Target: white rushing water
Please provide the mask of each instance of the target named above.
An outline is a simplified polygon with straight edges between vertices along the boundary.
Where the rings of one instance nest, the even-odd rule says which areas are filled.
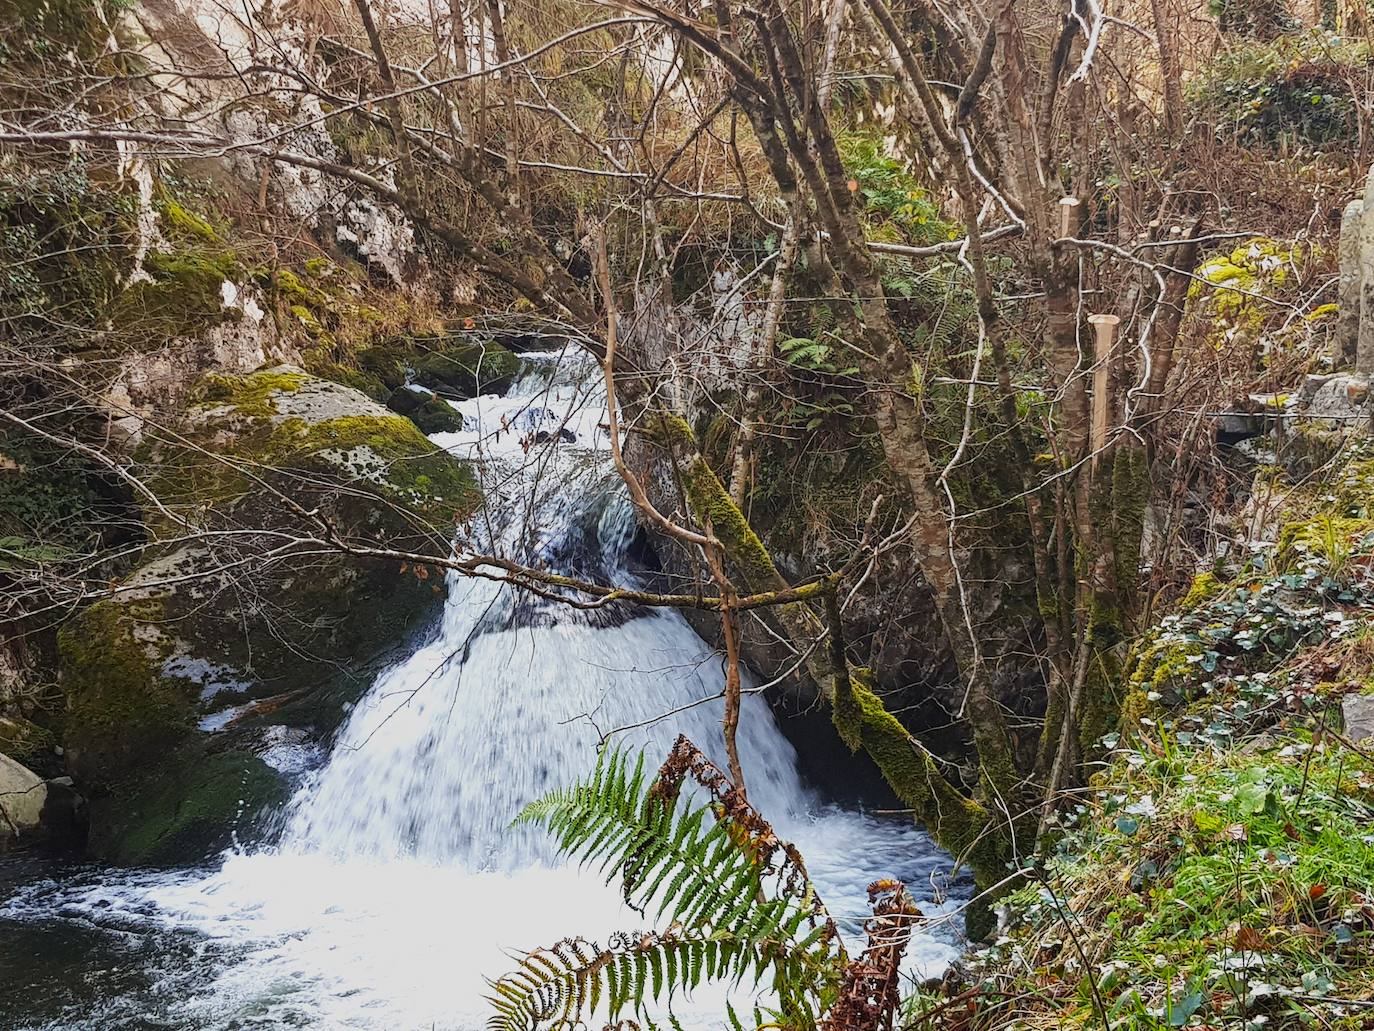
[[[643,924],[596,875],[566,868],[538,828],[510,826],[524,804],[588,771],[603,734],[659,760],[680,732],[720,759],[721,660],[675,612],[623,608],[583,611],[509,590],[488,580],[454,578],[438,634],[382,676],[351,713],[324,765],[307,777],[288,808],[279,840],[273,847],[227,853],[213,872],[148,872],[33,885],[0,908],[0,917],[33,921],[71,920],[138,943],[154,936],[164,946],[135,950],[147,973],[142,989],[46,1027],[99,1029],[160,1028],[469,1029],[485,1023],[485,983],[512,968],[511,953],[577,934],[596,939]],[[434,439],[480,468],[489,505],[474,534],[485,546],[559,570],[619,583],[633,582],[633,513],[605,455],[604,399],[583,361],[568,355],[530,355],[530,372],[506,395],[458,403],[466,428]],[[928,898],[950,863],[910,824],[826,806],[802,781],[795,753],[760,695],[745,697],[738,741],[752,802],[801,848],[823,897],[852,933],[865,909],[864,888],[876,877],[897,876]],[[954,933],[948,929],[916,935],[908,962],[913,972],[935,973],[955,955]],[[688,1025],[719,1026],[719,997],[706,993],[675,1010]],[[923,908],[935,914],[953,904],[939,898]]]

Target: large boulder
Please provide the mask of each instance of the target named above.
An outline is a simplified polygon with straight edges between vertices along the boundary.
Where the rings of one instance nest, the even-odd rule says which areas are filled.
[[[421,431],[427,434],[461,431],[464,427],[464,417],[454,407],[427,388],[412,384],[405,384],[392,392],[387,402],[387,408],[412,420]]]
[[[517,356],[500,344],[490,341],[456,338],[447,340],[415,343],[420,352],[413,360],[414,381],[442,395],[462,399],[506,391],[520,372],[522,364]]]
[[[439,567],[357,555],[357,548],[383,548],[424,555],[444,555],[480,497],[469,467],[430,443],[412,422],[351,389],[282,366],[245,376],[207,376],[172,431],[147,435],[132,470],[150,490],[144,516],[151,535],[163,543],[141,567],[111,586],[113,593],[69,619],[58,636],[60,678],[67,702],[63,741],[70,770],[91,800],[91,845],[97,854],[128,861],[177,861],[221,846],[234,820],[247,827],[252,809],[280,799],[273,767],[255,756],[280,756],[285,726],[302,749],[324,740],[394,651],[433,626],[447,589]],[[237,770],[204,777],[208,757]],[[213,789],[220,780],[245,786],[222,796]]]

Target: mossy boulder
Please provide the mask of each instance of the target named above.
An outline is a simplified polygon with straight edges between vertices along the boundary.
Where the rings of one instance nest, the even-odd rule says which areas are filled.
[[[447,590],[440,567],[359,554],[360,549],[383,548],[430,556],[443,556],[481,497],[468,466],[430,443],[414,423],[353,390],[285,366],[242,376],[212,375],[201,381],[174,432],[146,438],[131,468],[159,500],[143,506],[153,544],[148,561],[113,585],[112,595],[76,615],[59,634],[60,683],[68,701],[63,740],[78,785],[90,798],[93,849],[130,862],[163,855],[164,842],[218,843],[236,808],[203,799],[199,762],[208,755],[268,753],[285,728],[306,744],[323,740],[395,651],[434,625]],[[269,797],[259,764],[241,759],[252,797]],[[151,770],[176,766],[176,776],[151,776]],[[177,843],[165,855],[186,853]]]
[[[521,370],[521,359],[499,344],[487,341],[453,340],[438,340],[431,342],[417,342],[418,354],[412,359],[414,381],[443,395],[466,399],[484,394],[505,393]]]
[[[408,385],[395,390],[387,401],[388,408],[410,419],[424,434],[461,431],[464,425],[463,417],[452,405],[440,398],[430,390],[412,385]]]
[[[163,674],[162,666],[171,646],[158,626],[164,613],[160,605],[142,600],[129,604],[108,600],[96,603],[68,621],[58,634],[60,673],[68,704],[63,739],[69,767],[81,779],[98,783],[116,780],[182,742],[194,730],[194,697],[184,683]]]
[[[408,362],[409,356],[404,348],[392,345],[378,345],[359,352],[356,359],[358,369],[383,387],[387,394],[402,387],[407,381],[409,370]]]
[[[268,817],[289,797],[289,789],[283,777],[255,755],[240,751],[206,754],[194,749],[165,763],[159,763],[117,787],[94,804],[88,850],[112,862],[131,865],[166,865],[188,863],[208,858],[237,841],[246,841],[262,828]]]
[[[144,258],[143,269],[148,278],[137,281],[119,296],[110,313],[111,324],[121,329],[121,337],[134,346],[159,347],[170,337],[195,335],[221,322],[239,317],[238,309],[225,306],[224,283],[232,284],[244,277],[244,269],[233,252],[216,245],[195,244],[181,250],[153,251]]]

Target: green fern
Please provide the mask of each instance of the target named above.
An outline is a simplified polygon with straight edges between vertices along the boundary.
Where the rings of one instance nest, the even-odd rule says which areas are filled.
[[[772,1021],[786,1027],[812,1028],[832,1001],[848,961],[835,927],[816,894],[794,849],[778,840],[768,826],[684,738],[653,782],[646,777],[643,760],[612,749],[602,753],[588,780],[553,793],[527,807],[518,822],[540,822],[554,835],[561,850],[585,867],[596,866],[609,884],[619,880],[628,905],[666,926],[665,931],[618,934],[604,946],[575,938],[529,953],[514,972],[493,983],[491,1031],[529,1031],[576,1026],[596,1012],[613,1024],[627,1011],[652,1026],[647,1008],[660,1002],[670,1008],[674,995],[709,981],[771,988],[779,1008]],[[704,804],[683,804],[675,781],[666,775],[676,756],[707,786],[712,798]]]

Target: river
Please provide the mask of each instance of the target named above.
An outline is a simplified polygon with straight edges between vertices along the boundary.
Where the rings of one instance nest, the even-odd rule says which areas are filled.
[[[441,624],[430,640],[382,675],[351,713],[326,755],[275,755],[283,769],[305,770],[270,842],[232,849],[207,866],[174,870],[118,870],[20,857],[0,864],[0,1027],[10,1031],[181,1029],[188,1031],[303,1028],[454,1031],[484,1026],[486,981],[512,969],[511,954],[574,934],[597,938],[641,925],[613,888],[563,862],[537,828],[509,826],[524,804],[589,770],[602,735],[660,758],[680,732],[720,759],[721,660],[676,613],[623,606],[583,611],[477,579],[452,579]],[[462,433],[434,435],[435,442],[479,463],[488,503],[473,536],[515,558],[608,583],[634,583],[639,575],[633,511],[607,459],[604,398],[591,367],[575,354],[524,355],[528,370],[508,393],[455,404],[466,420]],[[900,817],[873,815],[827,801],[825,786],[806,783],[795,752],[760,694],[746,695],[738,741],[751,800],[803,853],[821,895],[856,945],[869,881],[888,875],[905,879],[929,916],[953,912],[969,888],[925,834]],[[936,974],[958,953],[957,919],[937,920],[914,936],[906,964],[912,977]],[[720,1027],[719,996],[704,992],[674,1010],[686,1026]]]

